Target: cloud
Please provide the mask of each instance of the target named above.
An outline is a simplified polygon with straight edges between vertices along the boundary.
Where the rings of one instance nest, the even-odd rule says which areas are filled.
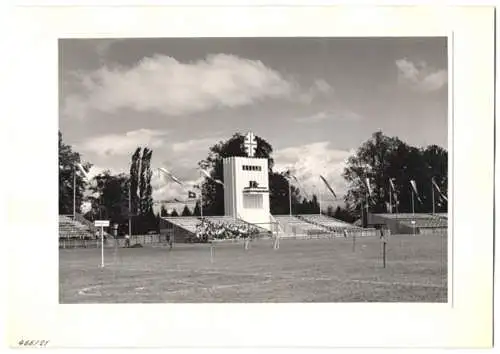
[[[112,45],[127,40],[125,39],[116,38],[114,39],[98,39],[95,46],[95,50],[102,64],[105,60]]]
[[[347,110],[326,110],[328,111],[323,111],[315,113],[311,115],[302,117],[298,117],[294,119],[296,122],[301,123],[309,124],[322,122],[327,121],[358,121],[362,119],[360,115],[354,112]]]
[[[307,90],[305,90],[299,94],[299,101],[305,104],[311,103],[315,97],[321,96],[325,96],[333,92],[333,89],[329,83],[322,79],[316,79],[311,87]]]
[[[157,112],[172,116],[186,115],[205,111],[221,107],[237,107],[247,105],[266,98],[288,98],[296,88],[294,83],[285,79],[279,72],[267,67],[260,61],[250,60],[227,54],[215,54],[194,62],[182,63],[171,57],[162,55],[144,58],[133,67],[111,67],[104,66],[97,70],[89,73],[75,73],[80,92],[68,95],[65,100],[64,115],[84,117],[92,110],[110,113],[114,113],[121,109],[129,109],[141,112]],[[325,83],[319,83],[319,89],[326,89]]]
[[[223,137],[211,137],[209,138],[193,139],[182,142],[177,142],[172,145],[172,150],[175,152],[198,151],[202,150],[208,153],[208,149],[216,143],[224,139]]]
[[[426,62],[415,63],[406,58],[396,60],[395,64],[396,64],[398,71],[398,77],[400,82],[409,85],[419,91],[426,92],[436,91],[442,88],[447,82],[447,70],[436,70],[429,67]]]
[[[319,178],[320,173],[325,177],[336,193],[338,197],[343,195],[346,191],[347,187],[344,180],[341,175],[344,169],[346,160],[352,153],[352,151],[334,149],[330,147],[330,142],[321,142],[286,148],[276,151],[274,156],[276,163],[276,170],[281,171],[291,169],[307,193],[315,193],[319,189],[321,195],[323,200],[332,201],[333,197],[326,189]]]
[[[101,156],[107,157],[121,155],[131,155],[138,146],[144,147],[155,148],[161,147],[165,144],[164,137],[168,132],[146,129],[138,129],[140,130],[130,131],[123,134],[108,134],[90,138],[81,143],[76,145],[77,149],[86,152],[91,152]]]

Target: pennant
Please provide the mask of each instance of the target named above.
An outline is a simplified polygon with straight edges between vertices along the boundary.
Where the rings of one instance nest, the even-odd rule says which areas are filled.
[[[165,174],[175,182],[182,186],[184,184],[181,181],[170,172],[164,168],[162,167],[161,167],[157,169]]]
[[[322,180],[328,189],[333,195],[336,199],[337,197],[335,193],[332,188],[326,180],[321,174],[320,176],[321,180]]]
[[[441,198],[445,200],[446,201],[448,201],[447,197],[444,195],[435,181],[434,177],[432,177],[431,181],[433,185],[433,186],[438,192]]]
[[[389,180],[390,186],[390,190],[391,188],[390,194],[391,192],[396,204],[399,204],[398,197],[396,191],[396,189],[394,183],[395,178],[390,178]]]
[[[366,183],[366,188],[367,186],[369,196],[372,197],[372,190],[369,178],[367,178],[365,179]]]
[[[200,167],[200,172],[204,173],[202,174],[204,175],[209,179],[223,186],[224,186],[224,183],[221,181],[212,177],[209,173],[209,172],[204,169],[201,169]]]
[[[393,192],[396,192],[396,189],[394,183],[394,179],[392,178],[389,179],[390,186]]]
[[[282,173],[283,177],[290,183],[291,183],[293,179],[298,186],[298,187],[303,194],[308,198],[310,198],[310,195],[306,190],[301,184],[296,176],[291,173],[290,170],[289,170],[284,173]]]
[[[297,178],[294,174],[293,175],[291,170],[289,170],[287,171],[285,176],[288,178],[289,178],[293,179],[296,183],[300,183],[299,182]]]
[[[81,173],[82,173],[87,180],[89,179],[88,171],[85,169],[81,163],[76,163],[76,165]]]
[[[422,204],[422,200],[421,200],[419,195],[418,192],[417,188],[416,183],[414,180],[410,180],[410,184],[412,188],[413,191],[417,197],[418,201]]]

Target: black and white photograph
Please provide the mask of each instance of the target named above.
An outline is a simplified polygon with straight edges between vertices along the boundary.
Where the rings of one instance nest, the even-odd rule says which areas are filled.
[[[378,350],[381,354],[388,348],[489,348],[493,346],[494,213],[495,131],[495,30],[499,20],[493,8],[485,6],[328,6],[324,5],[194,6],[158,6],[147,1],[139,6],[115,2],[96,5],[19,6],[8,16],[2,83],[8,88],[2,105],[6,139],[4,170],[7,203],[6,252],[7,278],[6,339],[12,348],[145,349],[291,349]]]
[[[447,37],[359,38],[207,38],[63,39],[59,41],[60,108],[59,132],[59,303],[322,302],[448,302],[448,56]]]

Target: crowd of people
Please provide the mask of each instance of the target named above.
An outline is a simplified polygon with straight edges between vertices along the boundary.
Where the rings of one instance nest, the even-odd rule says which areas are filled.
[[[255,227],[245,224],[241,224],[222,222],[216,222],[204,219],[196,227],[196,238],[201,242],[206,242],[209,240],[218,239],[216,240],[229,239],[250,238],[255,235],[259,233],[259,230]]]

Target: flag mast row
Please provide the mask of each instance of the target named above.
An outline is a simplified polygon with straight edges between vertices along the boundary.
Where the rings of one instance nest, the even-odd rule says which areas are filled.
[[[76,216],[76,172],[77,168],[83,174],[85,179],[89,181],[89,173],[80,163],[76,163],[73,167],[73,215]],[[393,209],[393,196],[396,209],[397,214],[399,202],[394,182],[395,178],[389,178],[389,212],[392,213]],[[435,214],[435,189],[442,200],[449,201],[437,184],[434,177],[431,178],[432,190],[432,213]],[[414,205],[414,197],[416,196],[418,201],[422,204],[422,200],[420,198],[415,180],[410,180],[410,184],[412,196],[412,213],[414,214],[415,210]],[[157,169],[179,185],[184,186],[184,183],[165,168],[161,167]],[[368,215],[369,205],[368,199],[372,197],[372,190],[369,178],[365,178],[365,185],[367,189],[366,197],[366,204],[367,213]],[[299,184],[298,178],[290,173],[287,178],[289,190],[289,213],[292,214],[291,195],[291,181],[292,177]],[[199,167],[199,172],[207,178],[224,187],[224,182],[212,177],[209,172]],[[203,191],[201,187],[202,186],[194,185],[192,187],[200,190],[200,213],[203,218]],[[322,175],[318,175],[335,199],[338,199],[333,189],[327,181]],[[129,214],[131,214],[131,193],[130,182],[129,185]],[[131,228],[130,221],[129,222],[129,233]],[[140,197],[138,189],[137,193],[139,198]],[[321,205],[320,207],[320,214],[321,212]]]

